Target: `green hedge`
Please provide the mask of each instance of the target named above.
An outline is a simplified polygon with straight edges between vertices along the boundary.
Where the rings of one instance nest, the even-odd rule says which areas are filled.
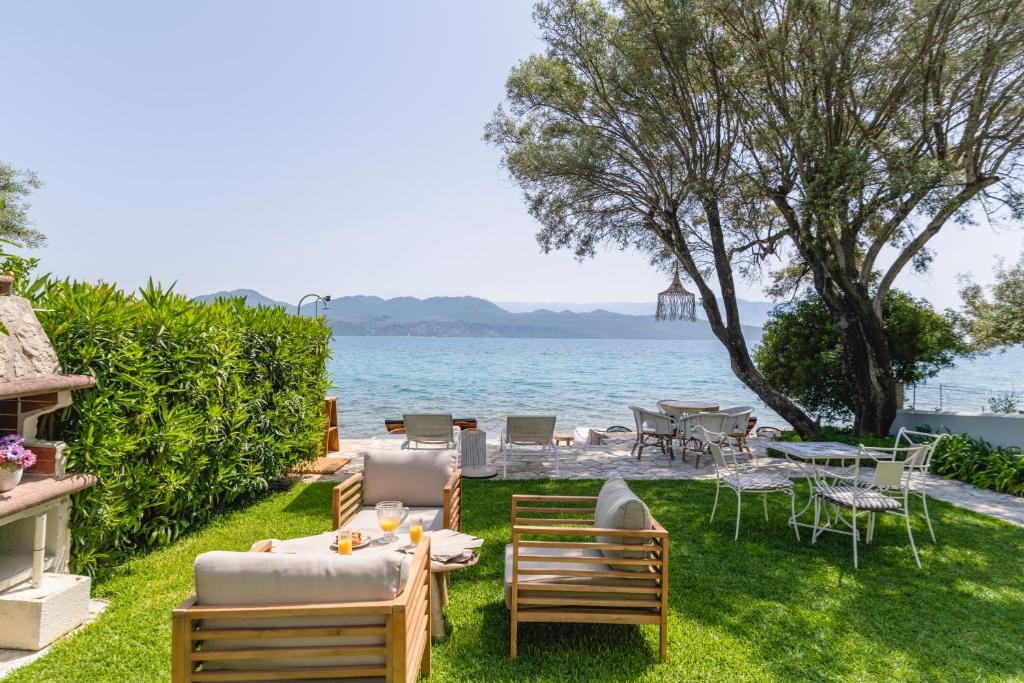
[[[931,471],[939,475],[964,481],[979,487],[1020,496],[1024,496],[1024,456],[1020,449],[1008,447],[995,447],[984,440],[961,434],[942,440],[933,457]]]
[[[241,299],[201,304],[152,283],[132,296],[110,285],[42,279],[23,290],[34,302],[66,372],[94,375],[97,387],[76,393],[75,403],[44,425],[50,435],[67,441],[68,469],[97,474],[99,485],[76,498],[72,516],[74,565],[90,574],[139,550],[167,544],[228,508],[250,500],[268,489],[268,481],[315,457],[324,434],[323,399],[327,389],[326,364],[330,331],[322,320],[293,316],[278,308],[247,308]]]

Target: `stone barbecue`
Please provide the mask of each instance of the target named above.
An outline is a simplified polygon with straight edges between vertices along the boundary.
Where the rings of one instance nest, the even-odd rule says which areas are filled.
[[[90,582],[88,577],[67,574],[70,545],[68,525],[71,495],[95,484],[93,475],[65,473],[62,442],[37,439],[37,420],[42,415],[70,405],[72,390],[90,387],[95,381],[89,376],[63,374],[56,355],[28,300],[11,294],[12,282],[10,276],[0,276],[0,435],[21,434],[27,447],[37,455],[37,463],[24,473],[21,483],[10,491],[0,493],[0,624],[0,648],[40,649],[83,622],[87,617]]]

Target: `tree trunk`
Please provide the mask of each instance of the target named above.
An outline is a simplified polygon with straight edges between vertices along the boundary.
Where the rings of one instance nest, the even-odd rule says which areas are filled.
[[[713,332],[729,353],[731,367],[735,375],[770,407],[784,419],[803,437],[814,437],[820,432],[819,425],[813,420],[795,403],[775,388],[756,367],[752,360],[743,334],[737,303],[731,263],[725,247],[717,203],[711,200],[704,205],[705,213],[709,224],[715,262],[715,270],[721,292],[726,315],[724,321],[719,309],[716,296],[702,275],[684,239],[676,216],[670,212],[665,218],[670,229],[663,241],[698,288],[709,324]]]
[[[874,310],[870,300],[851,302],[848,297],[843,297],[843,305],[838,322],[844,343],[843,362],[849,384],[854,393],[853,398],[855,412],[853,428],[855,434],[869,434],[886,435],[896,415],[896,383],[893,373],[889,344],[881,320]]]

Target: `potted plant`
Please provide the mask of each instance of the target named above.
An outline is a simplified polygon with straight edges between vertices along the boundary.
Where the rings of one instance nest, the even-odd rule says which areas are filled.
[[[36,463],[36,456],[32,451],[24,447],[22,436],[15,434],[0,437],[0,492],[6,492],[12,490],[20,483],[23,471]]]

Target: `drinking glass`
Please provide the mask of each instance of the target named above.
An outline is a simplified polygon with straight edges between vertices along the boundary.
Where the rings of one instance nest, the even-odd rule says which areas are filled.
[[[423,532],[422,520],[418,517],[411,520],[409,529],[410,541],[411,545],[418,545],[422,538]]]
[[[338,555],[351,555],[353,551],[353,545],[351,531],[340,531],[339,530],[337,540]]]
[[[405,520],[409,513],[409,509],[403,505],[400,501],[385,501],[378,503],[375,507],[379,526],[384,533],[383,540],[386,544],[394,541],[396,537],[394,532]]]

